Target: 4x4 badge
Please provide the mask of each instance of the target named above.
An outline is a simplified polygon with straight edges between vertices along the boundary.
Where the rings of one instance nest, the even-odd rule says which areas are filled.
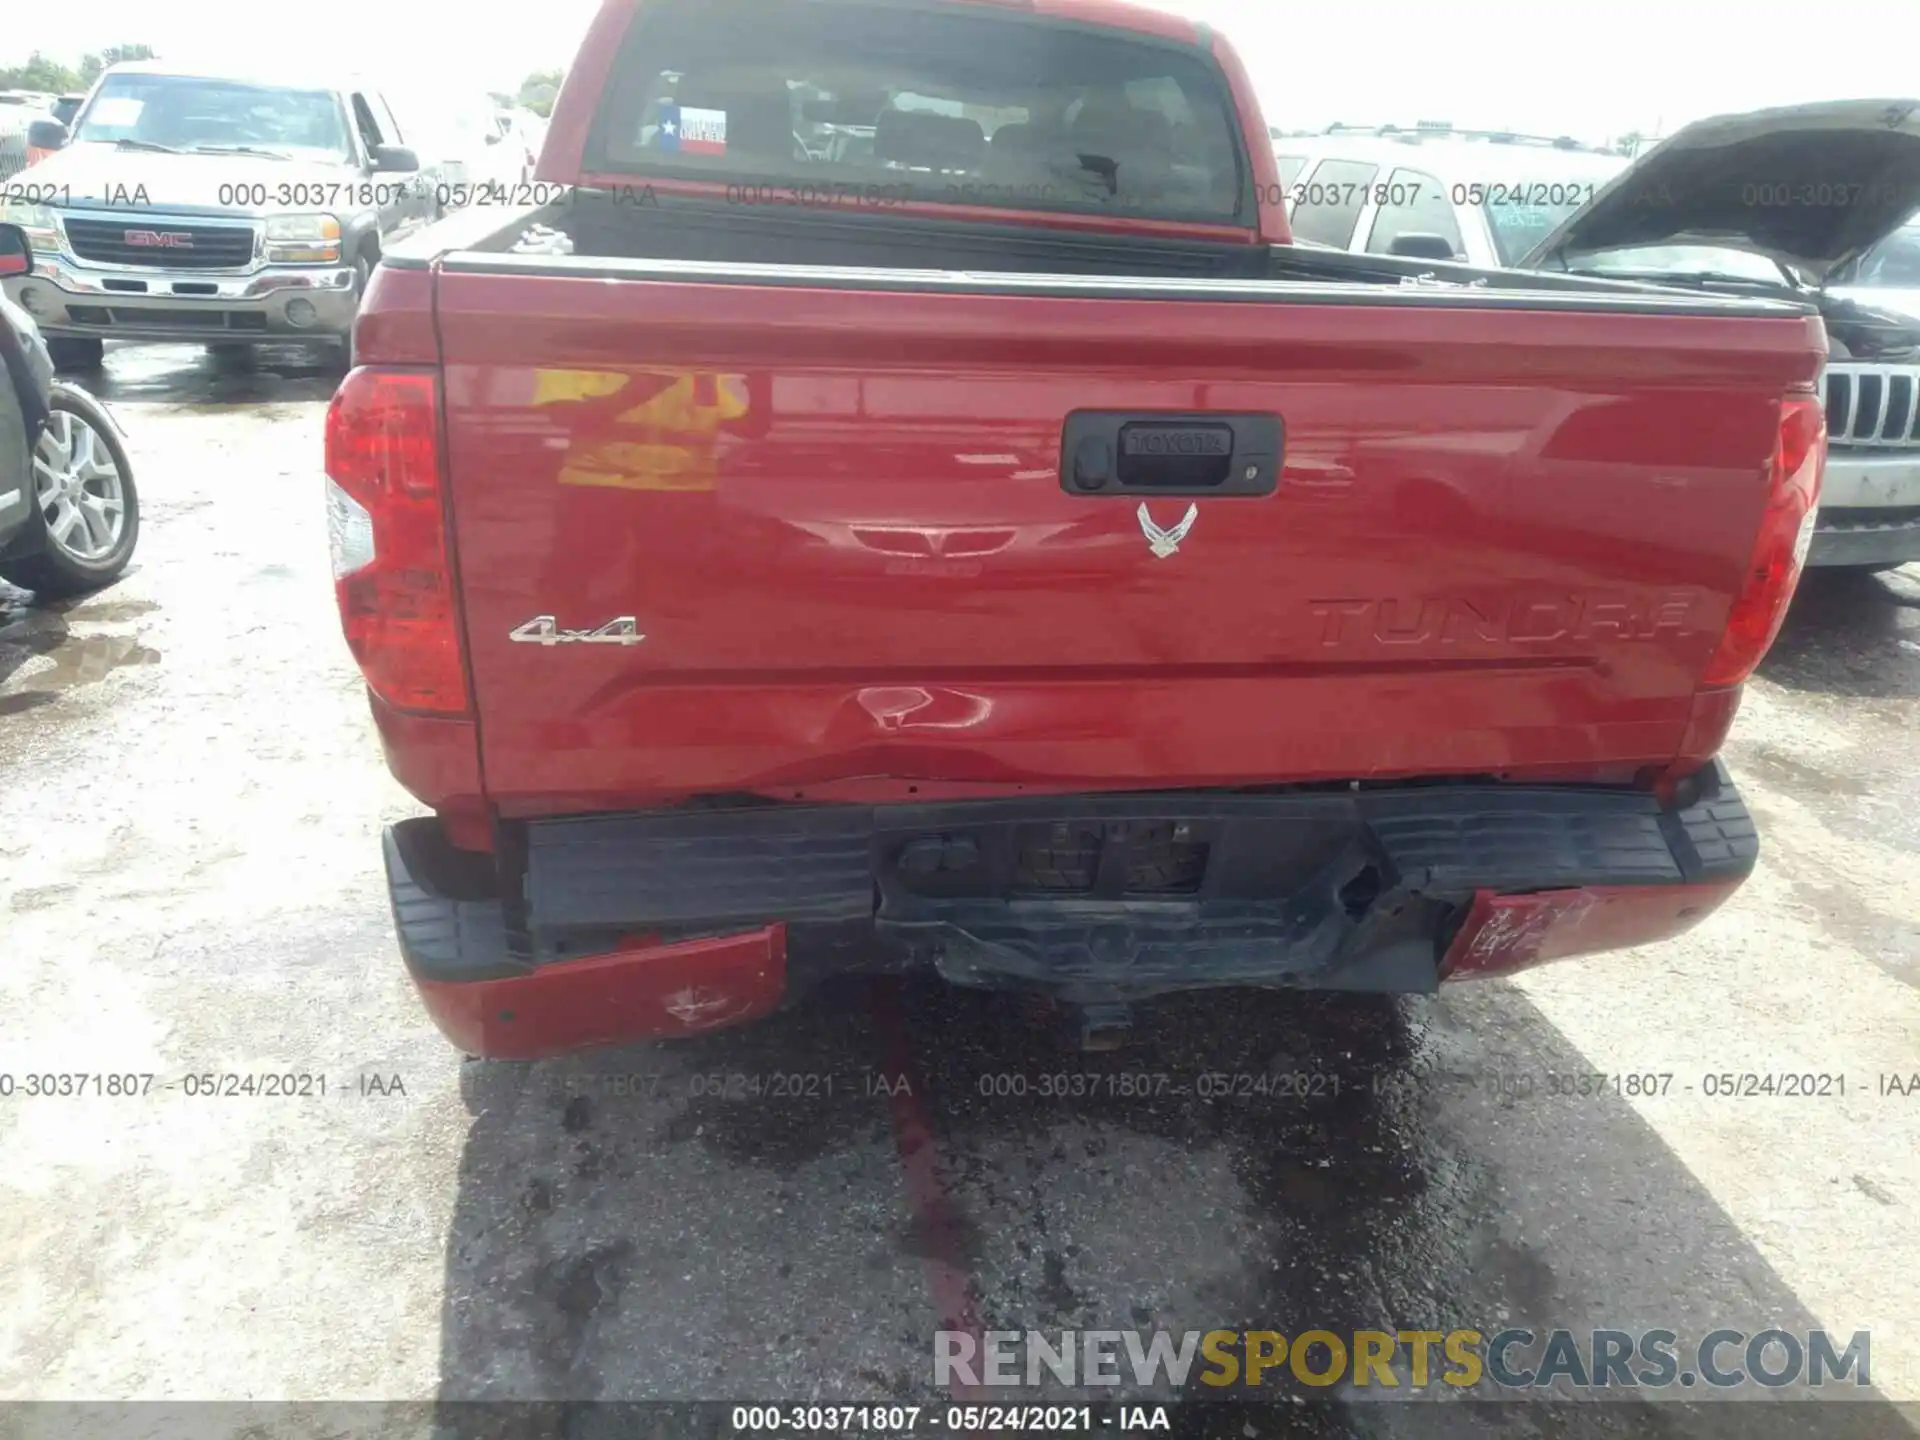
[[[1170,529],[1162,529],[1152,519],[1147,506],[1143,501],[1137,511],[1138,521],[1154,555],[1158,558],[1166,558],[1176,553],[1198,518],[1198,504],[1190,504],[1183,519]]]
[[[512,630],[508,637],[511,641],[549,646],[570,643],[637,645],[647,637],[637,631],[637,620],[633,617],[619,617],[595,629],[569,630],[559,628],[553,615],[541,615]]]

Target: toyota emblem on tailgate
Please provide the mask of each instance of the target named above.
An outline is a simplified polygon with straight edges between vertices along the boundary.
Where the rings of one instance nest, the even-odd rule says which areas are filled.
[[[124,232],[124,244],[137,247],[186,249],[194,247],[192,234],[183,232],[159,232],[147,230],[129,230]]]

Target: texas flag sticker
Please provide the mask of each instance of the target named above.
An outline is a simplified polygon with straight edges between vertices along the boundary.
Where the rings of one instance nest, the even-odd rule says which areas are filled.
[[[691,107],[665,106],[661,113],[659,136],[660,149],[691,154],[722,155],[726,153],[727,113],[723,110],[706,109]]]

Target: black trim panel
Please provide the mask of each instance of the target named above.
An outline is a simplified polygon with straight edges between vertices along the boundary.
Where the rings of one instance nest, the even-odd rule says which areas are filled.
[[[1060,483],[1066,493],[1117,499],[1157,496],[1189,498],[1258,497],[1274,493],[1283,464],[1284,422],[1276,413],[1081,410],[1068,414],[1062,428]]]

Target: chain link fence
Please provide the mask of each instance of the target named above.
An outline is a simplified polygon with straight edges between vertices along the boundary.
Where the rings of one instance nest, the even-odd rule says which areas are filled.
[[[27,144],[26,129],[31,117],[15,117],[0,112],[0,181],[5,181],[25,168],[27,159]]]
[[[0,183],[4,183],[26,167],[28,159],[27,131],[33,122],[51,117],[44,99],[8,91],[0,100]]]

